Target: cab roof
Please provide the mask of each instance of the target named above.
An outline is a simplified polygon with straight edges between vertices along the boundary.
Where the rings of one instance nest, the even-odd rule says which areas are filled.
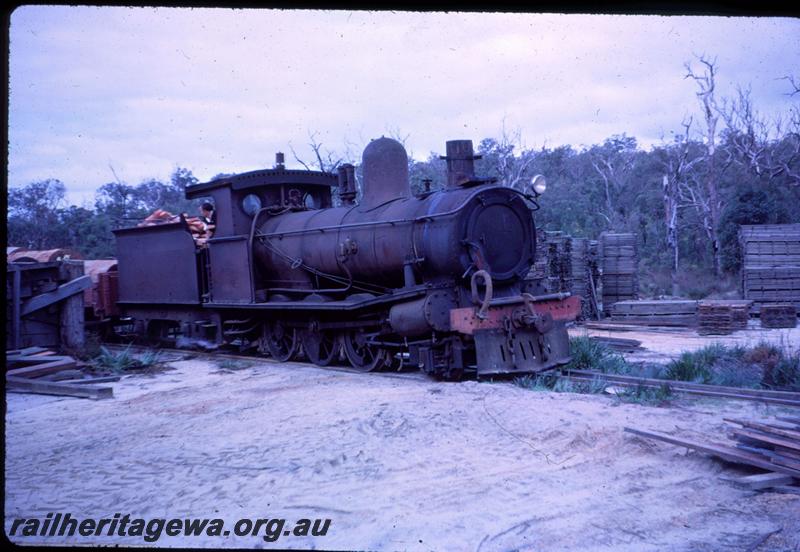
[[[319,171],[276,169],[262,169],[243,173],[219,177],[205,183],[200,183],[186,187],[186,198],[190,199],[205,195],[210,191],[225,187],[229,187],[235,190],[239,190],[262,186],[283,185],[311,185],[332,187],[338,184],[337,174]]]

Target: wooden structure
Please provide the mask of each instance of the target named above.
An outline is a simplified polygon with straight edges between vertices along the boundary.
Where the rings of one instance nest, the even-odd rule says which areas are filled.
[[[97,387],[93,385],[86,385],[106,381],[119,381],[119,376],[108,378],[71,379],[67,381],[49,381],[54,378],[60,379],[71,378],[67,373],[73,373],[79,364],[74,358],[62,355],[56,355],[52,351],[39,347],[29,347],[24,349],[8,350],[6,354],[6,389],[10,392],[30,393],[100,399],[113,397],[113,389],[109,387]]]
[[[741,281],[743,297],[754,301],[754,306],[758,311],[762,305],[773,303],[792,303],[800,310],[800,224],[784,224],[780,225],[741,225],[739,236],[742,253],[742,266]]]
[[[537,233],[537,254],[535,263],[527,277],[539,281],[544,293],[569,292],[582,298],[582,318],[587,319],[597,318],[601,299],[598,287],[601,283],[598,256],[598,242],[587,238],[574,238],[560,231],[539,231]]]
[[[598,242],[587,238],[573,238],[571,250],[571,275],[569,291],[574,295],[582,296],[582,318],[587,319],[599,318],[601,298],[600,291],[597,286],[601,282],[598,255]]]
[[[750,466],[766,470],[768,473],[734,479],[732,482],[755,490],[800,482],[800,417],[779,417],[771,420],[755,421],[725,418],[726,422],[740,426],[732,431],[733,442],[703,442],[685,439],[676,436],[626,427],[625,431],[639,436],[693,449],[722,459],[726,461]]]
[[[692,327],[697,324],[697,301],[689,300],[639,300],[637,301],[620,301],[613,304],[610,309],[612,321],[629,324],[638,324],[650,326],[667,326]]]
[[[83,261],[54,261],[50,262],[8,262],[7,267],[7,305],[6,310],[7,334],[6,349],[20,349],[33,346],[79,348],[84,345],[84,314],[83,291],[91,286],[91,278],[83,274]]]
[[[605,232],[600,235],[599,244],[599,253],[601,262],[602,278],[602,302],[604,312],[610,313],[612,305],[617,302],[638,299],[638,279],[637,275],[638,257],[636,234],[632,233],[617,233]]]
[[[762,304],[760,311],[760,318],[761,326],[765,328],[793,328],[797,326],[797,309],[794,304],[788,303],[776,303],[774,304]]]
[[[746,300],[701,300],[698,305],[698,333],[702,335],[716,334],[721,335],[726,335],[741,329],[746,329],[749,316],[749,311],[753,301]]]

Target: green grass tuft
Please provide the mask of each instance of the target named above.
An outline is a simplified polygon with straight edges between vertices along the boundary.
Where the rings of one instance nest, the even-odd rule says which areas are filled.
[[[564,368],[568,370],[594,370],[614,374],[627,374],[631,373],[632,369],[631,365],[620,355],[611,351],[609,348],[588,337],[578,337],[570,339],[570,354],[572,358],[571,362]]]
[[[159,353],[156,351],[149,351],[139,355],[135,355],[130,352],[130,345],[117,354],[100,345],[100,353],[91,360],[90,363],[96,371],[107,371],[115,374],[122,373],[127,371],[144,369],[155,365],[159,363]]]

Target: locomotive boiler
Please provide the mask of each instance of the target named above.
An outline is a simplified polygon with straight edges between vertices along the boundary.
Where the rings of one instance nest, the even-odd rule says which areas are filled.
[[[120,306],[140,332],[155,340],[181,335],[195,339],[250,344],[282,361],[302,355],[322,367],[346,359],[353,368],[365,371],[418,367],[435,376],[452,380],[466,374],[531,373],[568,362],[568,340],[564,323],[575,318],[580,310],[580,299],[566,294],[536,294],[535,284],[525,279],[535,259],[535,192],[524,193],[475,176],[472,142],[463,140],[447,142],[447,184],[443,190],[411,194],[406,151],[400,143],[387,138],[374,139],[363,152],[360,195],[353,165],[340,166],[338,173],[287,170],[279,157],[275,168],[225,177],[186,188],[186,198],[211,198],[216,206],[216,232],[209,242],[198,248],[184,222],[117,231]]]

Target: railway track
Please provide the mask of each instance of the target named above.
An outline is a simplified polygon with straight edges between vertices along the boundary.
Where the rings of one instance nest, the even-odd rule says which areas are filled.
[[[666,386],[673,392],[690,395],[754,401],[800,408],[800,393],[787,391],[743,388],[678,381],[611,374],[588,370],[563,370],[559,377],[577,383],[588,383],[599,380],[618,386],[628,388],[642,387],[656,389]],[[249,354],[224,351],[202,351],[165,347],[159,347],[158,352],[184,357],[188,356],[210,360],[239,360],[272,364],[283,364],[285,363],[256,353]],[[419,371],[400,371],[396,372],[370,372],[366,377],[377,377],[424,380],[430,381],[429,377]],[[151,347],[137,345],[104,344],[109,351],[121,352],[126,349],[135,354],[153,351]],[[367,374],[364,372],[344,366],[331,365],[320,369],[352,374]],[[293,361],[302,366],[312,368],[321,368],[315,364],[299,361]]]
[[[589,382],[600,379],[611,384],[627,387],[661,388],[665,386],[669,387],[671,391],[694,395],[757,401],[788,406],[800,407],[800,393],[796,392],[743,388],[703,384],[681,381],[618,375],[586,370],[571,370],[565,372],[562,377],[578,382]]]
[[[179,360],[186,357],[197,358],[209,360],[236,360],[281,365],[286,363],[257,353],[247,354],[222,351],[204,351],[166,347],[159,347],[155,348],[142,345],[103,344],[105,348],[113,352],[121,352],[127,350],[135,355],[155,350],[162,354],[171,354],[181,358],[166,358],[167,362]],[[376,372],[365,372],[343,365],[330,365],[322,368],[310,362],[298,361],[286,361],[307,368],[315,368],[320,370],[365,375],[372,377],[430,380],[430,378],[418,371]]]

